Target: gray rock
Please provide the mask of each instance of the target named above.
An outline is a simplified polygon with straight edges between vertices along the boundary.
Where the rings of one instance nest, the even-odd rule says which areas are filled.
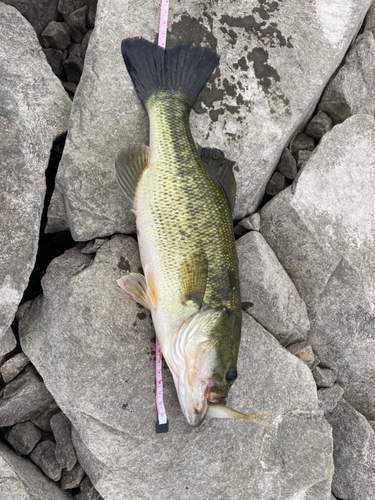
[[[93,254],[97,252],[97,250],[109,239],[103,238],[96,238],[96,239],[92,241],[87,243],[86,246],[80,251],[84,254]]]
[[[326,418],[332,427],[334,443],[334,456],[335,470],[332,483],[332,491],[339,498],[351,500],[369,500],[375,497],[375,433],[363,415],[358,412],[349,404],[345,400],[341,400],[331,412],[326,414]]]
[[[91,0],[90,3],[87,14],[87,26],[91,28],[94,28],[96,15],[97,7],[97,0]]]
[[[303,341],[302,342],[298,342],[289,346],[287,350],[297,357],[302,360],[305,364],[310,365],[314,363],[315,357],[314,353],[311,347],[307,342]]]
[[[40,407],[45,405],[52,401],[52,397],[33,367],[26,367],[25,372],[20,374],[8,384],[0,392],[0,427],[5,426],[10,426],[29,419]]]
[[[301,150],[311,151],[315,149],[315,144],[314,139],[305,133],[303,133],[299,135],[292,141],[290,148],[291,152],[295,155]]]
[[[56,444],[51,441],[43,441],[38,444],[30,454],[30,458],[46,475],[48,477],[54,481],[59,481],[61,477],[62,473],[62,468],[57,462],[55,456],[55,452]]]
[[[332,387],[318,390],[318,398],[320,407],[325,414],[333,410],[337,404],[341,399],[344,393],[342,387],[335,383]]]
[[[373,1],[371,5],[371,6],[366,16],[365,22],[364,31],[373,31],[375,28],[375,5]]]
[[[72,12],[66,20],[66,28],[70,36],[76,43],[80,44],[89,28],[86,27],[86,18],[87,6],[83,7],[78,9]]]
[[[80,484],[85,475],[85,472],[79,463],[77,462],[72,469],[68,472],[65,468],[63,471],[61,481],[61,489],[72,489],[77,488]]]
[[[64,492],[54,483],[45,476],[28,458],[20,457],[6,445],[0,441],[0,498],[6,500],[71,500],[72,496]]]
[[[285,178],[292,180],[296,177],[297,173],[297,166],[296,161],[289,149],[285,148],[282,154],[279,162],[277,168],[280,173],[284,175]]]
[[[7,436],[8,443],[10,443],[17,453],[27,455],[32,451],[35,446],[40,440],[42,436],[42,431],[37,427],[30,421],[26,421],[15,425],[10,431]]]
[[[275,255],[260,233],[252,231],[236,241],[236,246],[239,264],[239,269],[241,288],[241,298],[244,310],[260,323],[263,327],[273,334],[282,345],[287,345],[305,338],[309,327],[309,322],[306,308],[293,283],[282,267]]]
[[[0,344],[0,367],[6,360],[8,355],[15,349],[17,345],[17,341],[14,335],[13,331],[11,327],[9,327],[2,338]]]
[[[70,94],[74,96],[75,93],[77,88],[77,85],[71,82],[63,82],[63,85],[66,91]]]
[[[317,114],[311,120],[306,129],[306,133],[318,142],[323,136],[323,135],[332,129],[333,123],[331,118],[320,109]]]
[[[56,449],[55,454],[58,464],[63,468],[67,469],[67,471],[71,471],[77,462],[77,458],[71,438],[71,425],[68,418],[61,412],[54,415],[51,419],[50,423],[56,443]]]
[[[81,500],[103,500],[99,493],[96,491],[89,478],[87,476],[82,482],[80,486],[81,494]]]
[[[221,55],[221,63],[209,85],[202,93],[191,115],[191,127],[194,138],[207,144],[218,144],[228,158],[236,162],[235,172],[238,188],[234,218],[241,219],[256,210],[263,197],[267,183],[282,153],[298,126],[311,115],[326,84],[340,63],[370,4],[370,0],[348,0],[343,9],[334,12],[321,3],[308,3],[301,14],[300,3],[294,1],[282,8],[270,3],[251,1],[193,3],[181,0],[170,13],[168,44],[194,43],[213,48]],[[57,188],[51,202],[48,231],[70,227],[75,240],[84,241],[113,234],[134,232],[134,218],[115,181],[113,162],[117,150],[131,143],[148,143],[148,130],[146,113],[137,97],[123,63],[120,51],[122,38],[141,36],[153,41],[156,37],[159,13],[154,1],[148,0],[136,8],[130,0],[99,3],[96,23],[85,59],[85,68],[73,108],[70,129],[57,176]]]
[[[345,63],[328,86],[323,95],[319,107],[331,117],[335,124],[340,123],[355,114],[375,114],[375,42],[373,32],[367,31],[358,37],[345,59]]]
[[[260,215],[257,213],[255,213],[245,218],[239,222],[237,226],[236,225],[233,232],[239,236],[242,236],[251,230],[254,231],[259,231],[260,225]]]
[[[371,426],[374,431],[375,429],[375,421],[374,420],[370,420],[369,423]]]
[[[68,18],[70,14],[74,11],[90,4],[90,0],[59,0],[58,3],[58,11],[63,15],[64,19]]]
[[[41,216],[44,202],[45,188],[45,170],[48,164],[51,147],[54,139],[66,130],[71,103],[57,78],[53,74],[41,49],[33,29],[17,10],[0,2],[0,88],[1,100],[0,123],[0,155],[1,159],[0,182],[2,189],[2,206],[7,208],[1,211],[0,218],[1,231],[0,238],[0,343],[13,318],[29,280],[30,274],[34,266],[38,244]]]
[[[332,387],[336,381],[337,377],[336,373],[333,370],[317,366],[312,372],[313,376],[318,388],[325,388]]]
[[[81,50],[80,46],[76,46],[76,50],[71,51],[68,58],[63,64],[68,80],[76,85],[79,83],[81,76],[83,68],[83,61],[80,54]]]
[[[64,23],[61,22],[51,21],[42,33],[41,37],[46,48],[52,48],[57,49],[62,51],[66,49],[70,45],[71,41],[69,34],[64,26]]]
[[[50,423],[51,419],[55,414],[60,412],[60,408],[59,408],[54,400],[53,400],[38,408],[32,415],[30,418],[32,422],[40,428],[45,431],[52,431]]]
[[[14,379],[25,367],[29,363],[29,359],[27,357],[24,353],[19,353],[14,356],[4,363],[0,368],[0,372],[5,383],[7,383]]]
[[[89,41],[90,38],[92,33],[92,29],[90,29],[85,35],[82,41],[81,46],[80,57],[81,55],[82,60],[84,60],[86,53]]]
[[[293,186],[294,193],[288,189],[265,206],[261,211],[261,232],[294,282],[298,291],[307,304],[311,323],[308,341],[325,366],[330,366],[336,371],[338,383],[345,389],[345,400],[370,419],[375,418],[375,359],[372,354],[375,349],[375,317],[374,313],[375,293],[375,276],[373,264],[375,248],[372,243],[375,233],[375,196],[373,188],[373,174],[375,167],[375,119],[368,115],[357,115],[335,127],[323,137],[318,147]]]
[[[61,51],[56,49],[50,48],[46,49],[43,49],[43,53],[45,54],[47,61],[55,75],[58,76],[62,73],[63,68],[63,64],[67,57],[67,51]]]
[[[309,369],[279,345],[277,341],[253,319],[245,313],[238,369],[239,377],[231,390],[229,404],[241,411],[271,411],[264,419],[276,425],[276,429],[239,421],[207,420],[198,428],[190,428],[181,413],[171,375],[167,369],[163,373],[165,401],[171,431],[161,436],[155,433],[154,372],[154,335],[148,311],[141,308],[116,286],[116,281],[124,272],[137,271],[140,265],[136,244],[134,239],[118,235],[99,248],[93,262],[77,248],[68,251],[51,263],[42,281],[43,295],[37,299],[19,324],[21,345],[42,375],[47,386],[74,427],[73,439],[79,462],[88,474],[95,488],[106,500],[132,498],[173,499],[189,487],[188,494],[198,500],[207,498],[207,477],[215,476],[215,481],[210,484],[210,496],[220,498],[224,489],[228,499],[246,496],[262,499],[291,500],[304,493],[306,500],[329,500],[332,469],[332,445],[330,431],[318,408],[315,384]],[[134,477],[134,463],[137,468],[138,481]],[[229,469],[236,471],[234,476],[226,474]],[[160,461],[161,438],[163,453]]]
[[[57,19],[58,14],[57,7],[58,0],[39,0],[35,1],[25,0],[2,0],[2,3],[15,7],[30,24],[35,30],[38,37],[50,22]]]
[[[299,170],[304,167],[304,166],[310,158],[312,154],[312,151],[308,150],[299,150],[296,155],[297,162],[297,166],[298,170]]]
[[[273,196],[277,195],[280,191],[284,189],[285,185],[285,177],[279,172],[275,172],[272,176],[268,183],[266,187],[266,194],[268,194]]]

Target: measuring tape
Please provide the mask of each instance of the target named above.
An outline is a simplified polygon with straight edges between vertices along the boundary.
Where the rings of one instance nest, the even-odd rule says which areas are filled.
[[[158,420],[156,423],[156,433],[164,433],[168,432],[168,422],[164,405],[163,396],[162,367],[162,355],[159,342],[156,335],[156,404],[158,416]],[[166,43],[167,27],[168,20],[169,0],[162,0],[159,27],[158,46],[165,48]]]

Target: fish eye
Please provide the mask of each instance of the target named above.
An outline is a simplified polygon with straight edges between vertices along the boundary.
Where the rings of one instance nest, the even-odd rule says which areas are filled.
[[[237,377],[237,370],[232,368],[227,372],[226,377],[227,382],[233,382]]]

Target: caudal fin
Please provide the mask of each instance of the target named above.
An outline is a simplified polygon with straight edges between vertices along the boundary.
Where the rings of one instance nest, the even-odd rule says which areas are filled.
[[[163,92],[178,96],[192,107],[200,92],[218,63],[219,57],[213,52],[207,49],[190,45],[183,45],[166,50],[155,44],[143,39],[124,39],[121,46],[123,58],[138,95],[142,102],[146,104],[149,97],[158,92]]]

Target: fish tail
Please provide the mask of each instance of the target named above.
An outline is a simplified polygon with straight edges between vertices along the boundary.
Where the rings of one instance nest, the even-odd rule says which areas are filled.
[[[218,55],[208,49],[189,45],[183,45],[170,49],[165,49],[144,39],[124,39],[121,46],[123,58],[140,100],[146,105],[149,98],[156,93],[166,93],[185,101],[192,107],[200,92],[212,73],[219,60]]]

